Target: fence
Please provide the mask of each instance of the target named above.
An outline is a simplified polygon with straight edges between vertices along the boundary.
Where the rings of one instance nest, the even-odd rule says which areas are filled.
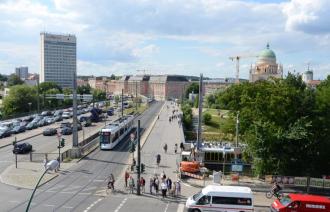
[[[29,160],[31,161],[29,162],[43,162],[45,158],[46,160],[47,158],[47,161],[53,160],[58,158],[58,154],[56,153],[41,153],[31,152],[29,156],[30,156]],[[61,162],[64,158],[63,157],[63,153],[61,153]]]

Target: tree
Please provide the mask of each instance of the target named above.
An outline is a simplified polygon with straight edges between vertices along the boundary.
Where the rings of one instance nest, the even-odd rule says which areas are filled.
[[[93,99],[96,101],[101,101],[106,100],[106,92],[99,89],[94,89],[93,92]]]
[[[9,93],[9,95],[4,98],[3,103],[3,111],[6,116],[24,112],[29,112],[29,108],[30,108],[28,103],[32,103],[31,105],[31,109],[35,108],[37,104],[37,93],[35,87],[33,87],[26,85],[17,85],[11,87]]]
[[[110,77],[111,80],[116,80],[116,77],[113,73]]]
[[[8,79],[8,86],[12,86],[24,84],[24,81],[21,80],[20,77],[15,74],[11,74]]]
[[[189,94],[191,93],[198,94],[199,92],[199,84],[196,82],[191,83],[187,88],[186,91],[186,98],[189,98]]]
[[[0,75],[0,81],[7,81],[9,79],[7,77],[1,74]]]
[[[207,125],[211,123],[209,122],[211,122],[212,118],[211,114],[207,113],[204,113],[203,116],[204,123]]]
[[[72,106],[73,102],[73,100],[71,99],[64,99],[63,104],[67,106]],[[68,88],[64,88],[63,90],[63,94],[66,95],[68,95],[73,94],[72,89]]]
[[[62,100],[54,99],[48,99],[45,103],[45,105],[49,108],[55,108],[59,106],[60,105],[60,101]],[[59,94],[60,92],[57,88],[54,88],[50,89],[44,92],[46,93],[44,93],[45,95],[50,94]]]
[[[92,90],[89,84],[85,85],[79,86],[77,88],[77,94],[83,95],[84,94],[91,94],[91,90]]]
[[[58,93],[62,93],[62,89],[61,86],[60,86],[55,82],[43,82],[39,84],[39,92],[42,94],[46,93],[48,90],[52,89],[56,89],[60,92]]]

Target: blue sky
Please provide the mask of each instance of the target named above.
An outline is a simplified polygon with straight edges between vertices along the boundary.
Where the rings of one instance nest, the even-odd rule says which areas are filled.
[[[40,31],[59,33],[69,33],[77,35],[78,67],[78,75],[112,75],[135,74],[137,70],[142,69],[151,74],[175,74],[198,75],[202,73],[209,77],[235,77],[235,64],[227,58],[236,55],[257,55],[269,42],[277,57],[277,61],[284,66],[285,74],[289,71],[304,72],[309,62],[316,79],[322,79],[330,74],[330,26],[328,21],[330,17],[330,1],[326,0],[210,0],[99,0],[92,1],[88,0],[22,0],[12,1],[0,0],[0,73],[9,74],[13,72],[16,66],[25,65],[29,66],[30,72],[38,73],[40,68]],[[256,62],[256,57],[241,59],[241,77],[248,78],[249,67]]]

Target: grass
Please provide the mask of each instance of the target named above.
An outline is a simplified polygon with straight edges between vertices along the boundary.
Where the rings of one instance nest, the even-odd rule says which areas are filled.
[[[142,113],[147,109],[147,105],[145,104],[140,104],[138,107],[138,113]],[[135,107],[132,107],[124,110],[124,114],[128,114],[134,112],[135,112]]]

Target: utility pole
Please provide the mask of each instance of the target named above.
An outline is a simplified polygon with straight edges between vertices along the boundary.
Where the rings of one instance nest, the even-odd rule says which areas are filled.
[[[203,74],[200,74],[199,91],[199,105],[198,103],[199,109],[198,124],[197,141],[197,145],[196,143],[197,149],[198,151],[202,138],[201,139],[202,130],[202,114],[203,98]]]
[[[141,156],[140,139],[140,120],[138,120],[137,133],[137,147],[138,159],[137,163],[138,168],[137,173],[137,195],[140,195],[140,184],[139,180],[140,182],[141,162]]]
[[[122,88],[121,97],[121,117],[123,117],[123,90]]]
[[[78,140],[77,123],[77,84],[76,75],[76,71],[74,71],[73,74],[73,132],[72,137],[73,145],[71,146],[75,147],[78,147]]]
[[[40,104],[39,89],[39,79],[37,79],[37,112],[39,115],[40,111]]]
[[[136,97],[135,102],[136,100],[135,104],[136,102],[136,114],[138,110],[138,101],[137,90],[138,86],[137,85],[137,81],[135,82],[136,86],[136,91],[135,95]]]

